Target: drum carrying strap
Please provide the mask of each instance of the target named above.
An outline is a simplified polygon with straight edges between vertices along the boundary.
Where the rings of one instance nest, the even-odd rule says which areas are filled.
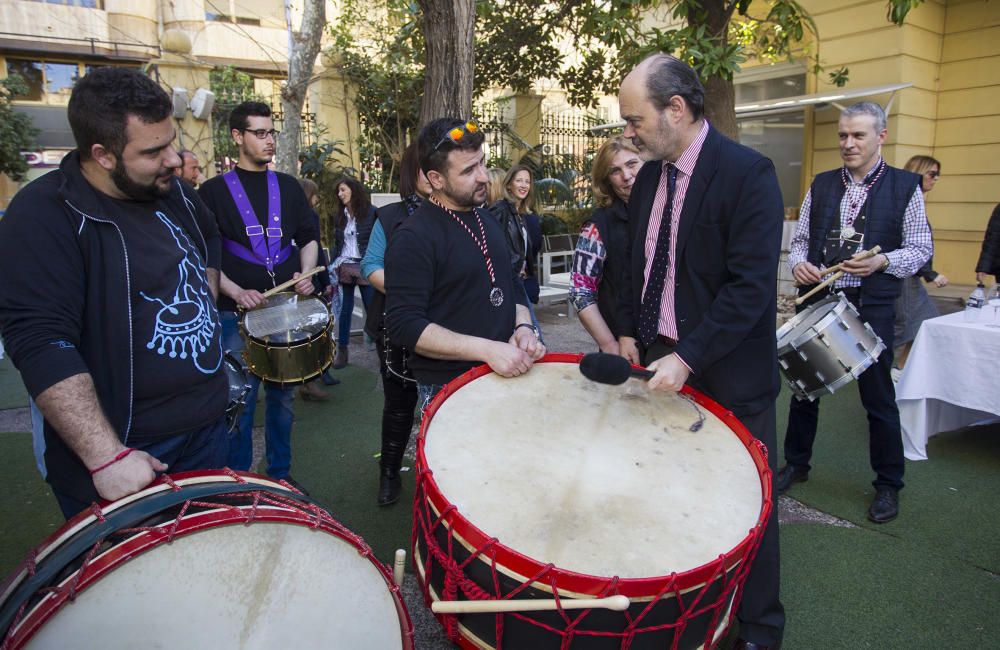
[[[268,204],[265,222],[267,227],[261,225],[250,203],[249,199],[236,171],[232,170],[223,176],[245,227],[245,231],[251,246],[250,250],[231,239],[223,238],[223,248],[245,261],[267,267],[268,272],[272,274],[274,266],[284,262],[291,255],[292,246],[281,248],[282,231],[280,190],[276,173],[271,170],[266,170]]]

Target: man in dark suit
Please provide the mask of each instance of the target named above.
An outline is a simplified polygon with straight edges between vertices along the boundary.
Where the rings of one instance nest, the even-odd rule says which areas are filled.
[[[784,208],[773,164],[761,155],[722,136],[704,119],[704,90],[693,70],[676,58],[657,53],[640,63],[622,82],[619,107],[626,124],[624,132],[646,161],[635,182],[629,204],[629,242],[619,303],[620,331],[631,333],[619,337],[621,353],[634,363],[645,363],[656,375],[648,383],[653,390],[678,391],[688,382],[734,412],[751,433],[766,444],[772,474],[775,470],[776,446],[775,401],[779,388],[775,338],[776,280]],[[778,597],[779,579],[777,515],[775,507],[747,581],[739,610],[740,638],[735,648],[767,648],[780,646],[785,616]]]

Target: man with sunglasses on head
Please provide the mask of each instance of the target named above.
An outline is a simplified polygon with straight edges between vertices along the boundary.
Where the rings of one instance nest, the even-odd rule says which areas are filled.
[[[387,300],[386,325],[390,338],[414,352],[409,365],[416,379],[422,410],[442,386],[479,363],[487,363],[494,372],[509,378],[526,373],[546,351],[533,327],[521,280],[511,272],[505,236],[497,221],[479,207],[486,200],[488,180],[482,146],[484,138],[475,123],[453,118],[439,118],[424,127],[418,137],[419,162],[433,190],[429,198],[392,235],[385,255],[385,281]]]
[[[219,303],[224,346],[237,354],[245,346],[238,329],[239,311],[253,309],[265,303],[262,293],[315,267],[317,261],[319,233],[301,185],[294,177],[267,169],[275,153],[276,137],[270,107],[260,102],[247,101],[235,107],[229,118],[231,134],[239,149],[239,160],[234,170],[206,181],[199,189],[199,194],[215,214],[222,237],[222,253]],[[290,476],[291,457],[290,436],[292,425],[294,388],[266,383],[265,441],[268,476],[293,482]],[[260,378],[251,375],[251,389],[230,446],[228,467],[239,470],[249,470],[252,460],[252,430]],[[311,278],[304,278],[294,285],[295,293],[312,295],[314,286]]]

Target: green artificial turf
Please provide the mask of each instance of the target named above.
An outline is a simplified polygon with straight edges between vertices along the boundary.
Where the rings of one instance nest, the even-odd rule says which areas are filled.
[[[783,650],[853,650],[864,649],[891,650],[974,649],[996,647],[1000,634],[1000,579],[961,560],[931,552],[924,544],[865,528],[846,528],[815,524],[791,524],[781,527],[782,593],[787,619]]]
[[[880,525],[867,521],[867,509],[874,495],[868,449],[868,424],[853,383],[832,396],[823,398],[809,481],[793,485],[788,494],[807,505],[886,535],[903,539],[922,546],[926,552],[964,561],[996,573],[1000,571],[1000,516],[996,504],[1000,491],[1000,427],[993,425],[969,428],[932,437],[928,446],[928,461],[906,461],[904,481],[906,486],[900,493],[900,515],[895,521]],[[784,390],[778,404],[779,441],[783,440],[787,415],[788,391]],[[783,454],[779,451],[779,466],[784,464]]]
[[[19,373],[14,367],[8,356],[5,356],[0,362],[0,410],[25,407],[28,407],[28,394],[24,387]]]

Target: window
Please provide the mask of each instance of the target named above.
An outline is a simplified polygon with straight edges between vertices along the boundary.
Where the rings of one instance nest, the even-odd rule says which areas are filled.
[[[741,117],[737,114],[740,142],[758,151],[772,160],[775,166],[786,212],[797,209],[803,197],[801,174],[803,161],[804,139],[804,112],[801,107],[774,114]],[[805,94],[806,77],[803,68],[793,66],[765,66],[757,76],[752,68],[743,78],[737,78],[735,85],[736,106]]]
[[[78,79],[100,64],[94,64],[40,60],[31,60],[7,58],[7,73],[20,75],[26,82],[28,89],[26,93],[14,97],[14,101],[38,103],[63,106],[67,104],[73,88]]]
[[[56,4],[70,6],[77,6],[86,8],[103,9],[103,0],[31,0],[29,1],[43,2],[47,4]]]

